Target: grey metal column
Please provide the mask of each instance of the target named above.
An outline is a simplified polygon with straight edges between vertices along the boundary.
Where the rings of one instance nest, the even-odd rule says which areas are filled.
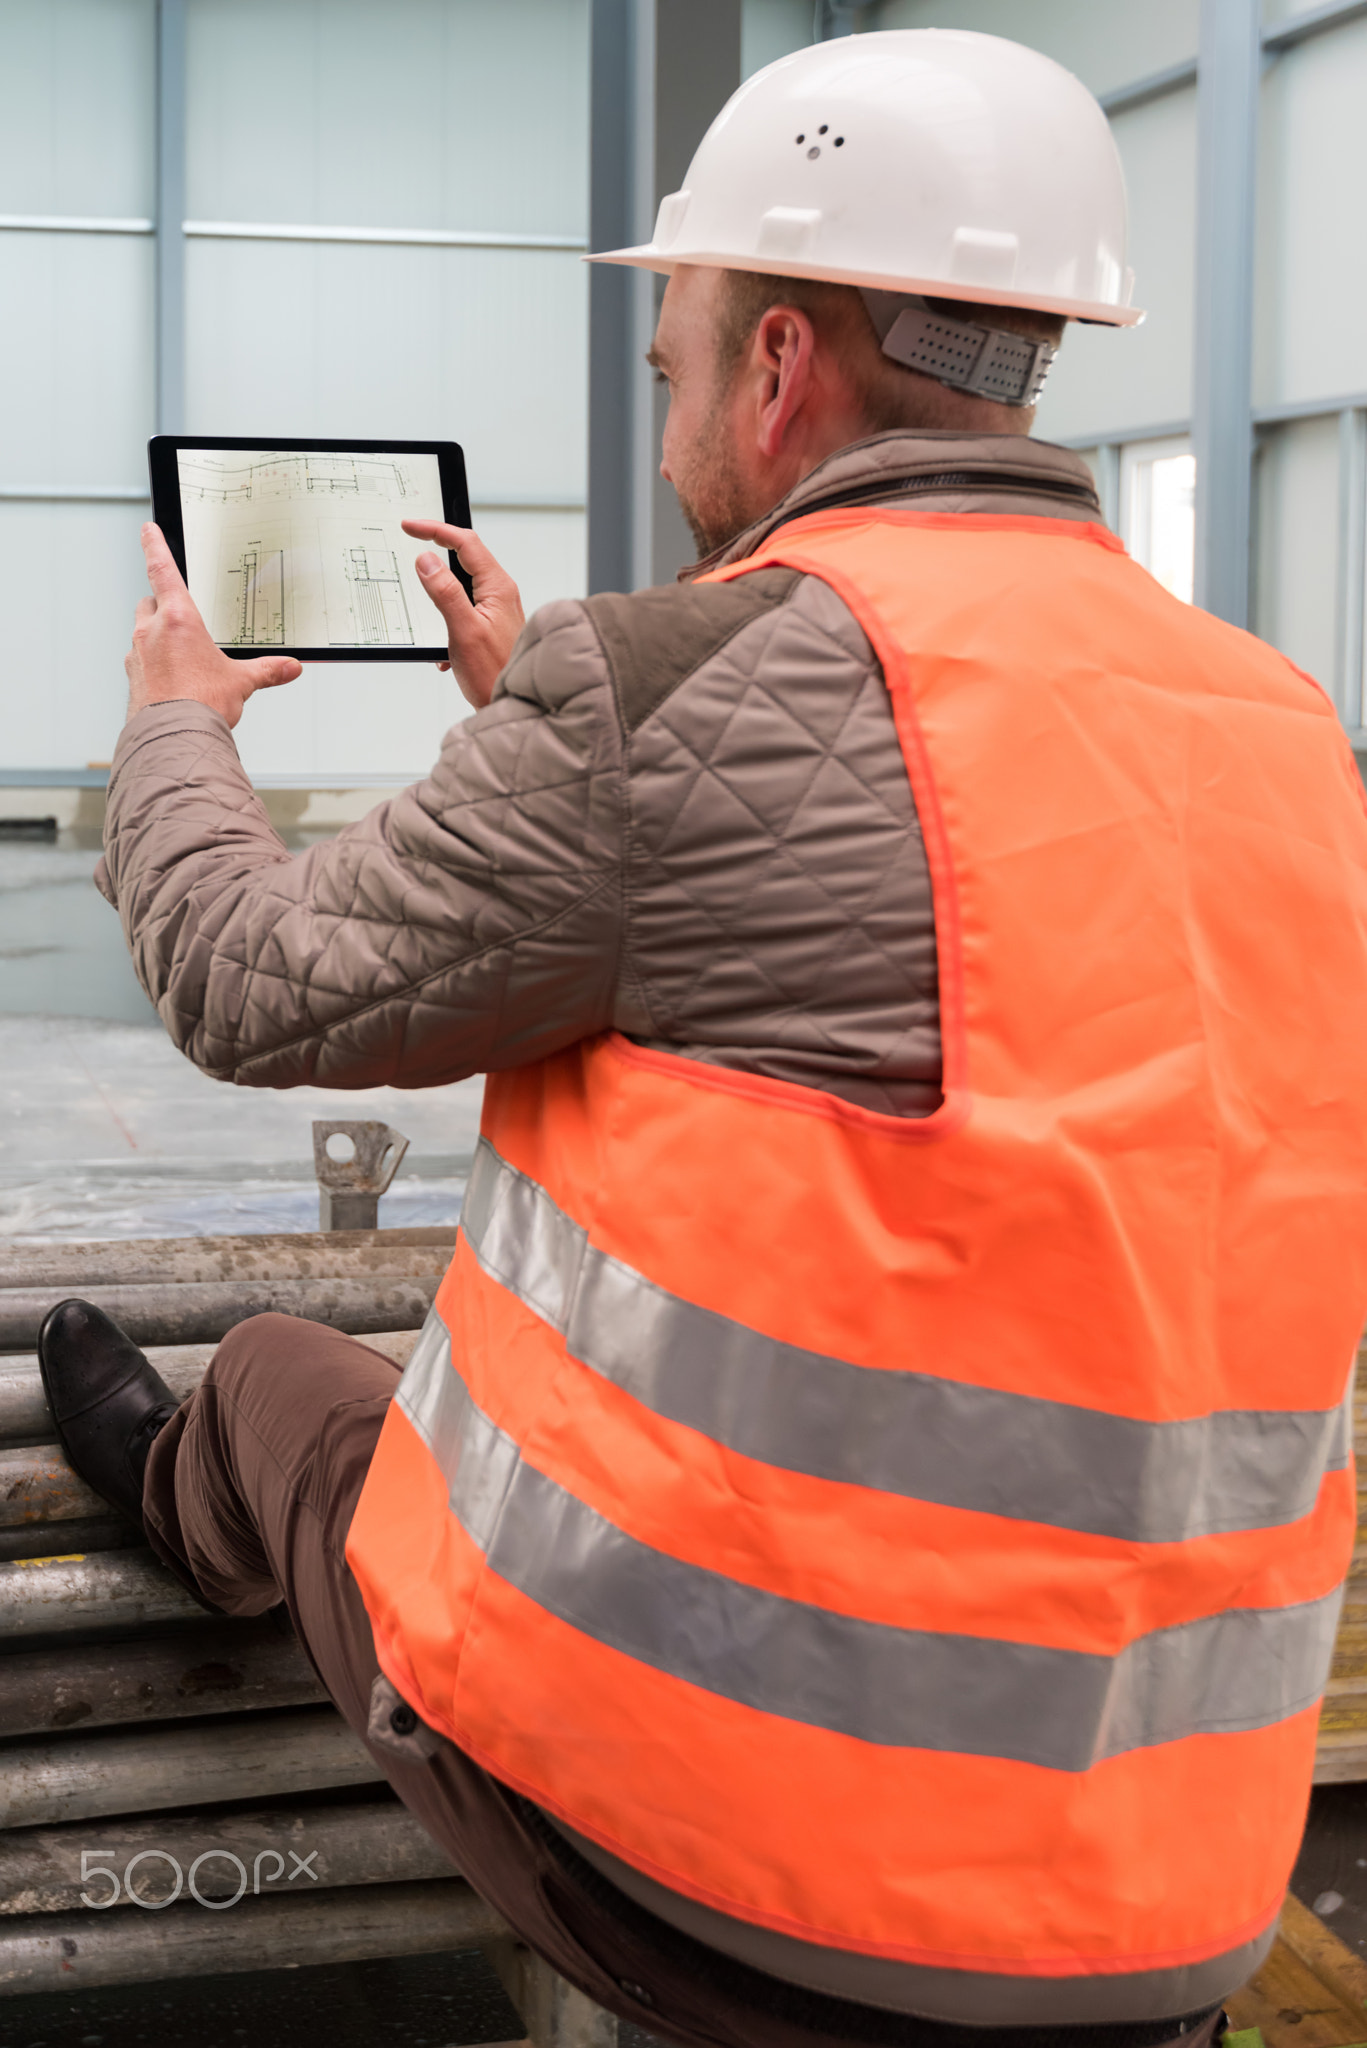
[[[1364,725],[1364,635],[1367,607],[1367,409],[1347,408],[1339,415],[1338,607],[1335,690],[1339,711],[1350,732],[1359,732]]]
[[[660,198],[682,188],[690,160],[711,122],[741,82],[741,0],[656,0],[652,223]],[[667,406],[667,391],[652,382],[647,387],[653,400],[650,450],[651,512],[647,580],[655,584],[672,580],[680,567],[696,559],[697,551],[672,488],[659,474],[660,446]],[[653,312],[657,312],[665,280],[652,278]]]
[[[630,403],[632,335],[631,272],[612,266],[589,266],[588,517],[588,587],[590,591],[631,589],[632,462],[633,428]],[[591,251],[627,245],[635,238],[635,20],[638,0],[592,0],[591,29],[589,240]]]
[[[741,0],[592,0],[590,242],[594,251],[648,239],[660,198],[679,187],[693,152],[710,122],[740,81]],[[666,398],[644,361],[664,283],[648,273],[596,267],[591,270],[588,485],[588,580],[590,590],[635,588],[671,578],[696,553],[671,489],[657,474]]]
[[[185,423],[185,242],[183,226],[186,215],[186,0],[158,0],[157,26],[156,385],[156,420],[158,432],[183,432]]]
[[[1251,375],[1257,119],[1261,51],[1259,0],[1201,0],[1198,69],[1198,164],[1193,439],[1197,462],[1195,569],[1195,602],[1241,627],[1249,624],[1252,461]]]
[[[873,0],[815,0],[813,22],[813,39],[818,42],[851,36],[857,32],[862,17]]]

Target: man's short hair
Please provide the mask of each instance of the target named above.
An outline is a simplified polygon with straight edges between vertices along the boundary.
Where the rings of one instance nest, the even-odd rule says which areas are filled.
[[[729,384],[764,313],[775,305],[792,305],[807,313],[819,332],[831,338],[865,334],[872,344],[862,381],[871,432],[938,425],[962,395],[936,385],[933,397],[927,390],[927,380],[882,356],[868,311],[856,287],[824,281],[727,269],[718,305],[716,344],[718,374],[723,384]],[[934,297],[925,303],[940,315],[1002,329],[1035,340],[1060,344],[1066,324],[1064,317],[1029,308],[993,305]]]

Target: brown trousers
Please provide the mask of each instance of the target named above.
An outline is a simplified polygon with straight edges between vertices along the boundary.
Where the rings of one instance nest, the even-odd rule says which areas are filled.
[[[364,1740],[378,1668],[368,1616],[343,1554],[346,1536],[399,1372],[390,1361],[361,1342],[312,1323],[272,1314],[241,1324],[222,1343],[199,1391],[181,1408],[153,1444],[145,1481],[144,1514],[156,1550],[188,1567],[206,1597],[234,1616],[258,1615],[284,1601],[300,1640],[341,1713]],[[427,1762],[406,1762],[372,1746],[371,1754],[402,1800],[470,1882],[527,1944],[594,2000],[637,2026],[694,2048],[818,2048],[852,2040],[888,2048],[1152,2048],[1175,2040],[1172,2022],[1121,2027],[983,2030],[922,2021],[798,1989],[719,1954],[662,1923],[592,1870],[531,1805],[445,1741]],[[1206,2048],[1220,2017],[1199,2015],[1177,2039],[1183,2048]]]

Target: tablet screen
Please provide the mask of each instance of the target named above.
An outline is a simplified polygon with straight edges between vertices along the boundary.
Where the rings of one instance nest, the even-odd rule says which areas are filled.
[[[444,638],[441,623],[412,566],[421,545],[402,532],[402,520],[446,518],[437,453],[178,447],[176,449],[188,587],[213,639],[226,648],[395,649],[434,646]]]

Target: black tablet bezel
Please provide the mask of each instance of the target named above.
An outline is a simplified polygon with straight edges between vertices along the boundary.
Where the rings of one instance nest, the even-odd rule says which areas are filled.
[[[463,449],[456,442],[347,438],[287,438],[265,435],[254,436],[156,435],[148,442],[148,462],[154,520],[165,538],[183,578],[187,576],[177,457],[179,450],[257,450],[293,453],[426,454],[438,457],[444,517],[449,524],[468,528],[471,522]],[[286,654],[307,662],[338,661],[440,661],[447,657],[445,642],[438,637],[423,647],[337,647],[222,647],[222,651],[233,659],[255,659],[266,654]],[[470,595],[472,583],[452,551],[448,563]]]

